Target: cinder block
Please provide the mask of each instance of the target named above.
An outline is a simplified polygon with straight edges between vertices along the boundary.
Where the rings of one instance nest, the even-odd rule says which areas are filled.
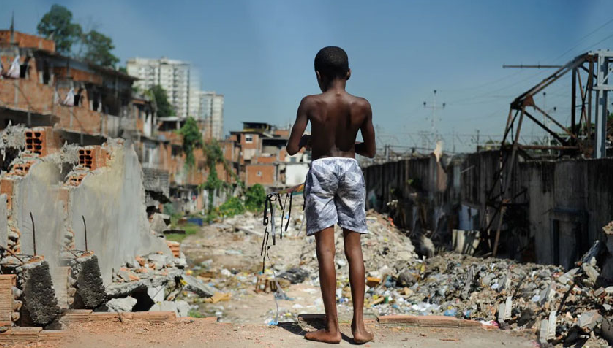
[[[106,166],[109,158],[109,155],[107,151],[99,146],[89,146],[83,148],[79,150],[79,164],[89,169],[94,170]]]
[[[36,154],[40,157],[44,157],[55,152],[59,151],[60,144],[61,140],[58,134],[54,132],[52,127],[35,127],[25,132],[26,144],[26,151]]]

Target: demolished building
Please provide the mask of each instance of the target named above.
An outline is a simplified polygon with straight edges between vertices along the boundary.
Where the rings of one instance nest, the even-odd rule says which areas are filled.
[[[581,54],[511,102],[503,140],[499,148],[468,154],[451,156],[435,154],[369,166],[365,169],[368,203],[371,207],[394,216],[397,224],[414,233],[427,233],[432,239],[458,251],[473,253],[479,247],[482,255],[490,253],[495,256],[499,251],[512,259],[559,265],[569,270],[596,241],[608,243],[609,236],[601,229],[613,219],[613,188],[606,177],[613,165],[613,159],[606,157],[611,130],[607,125],[607,92],[610,88],[606,79],[611,53],[607,51],[595,51]],[[535,100],[537,94],[566,74],[571,74],[572,101],[569,126],[562,125],[541,108]],[[547,145],[522,144],[520,134],[523,121],[532,121],[555,139],[555,143]],[[560,129],[552,130],[532,115],[533,109]],[[613,280],[613,271],[610,266],[604,265],[602,275]],[[461,245],[450,245],[454,241],[462,241]]]

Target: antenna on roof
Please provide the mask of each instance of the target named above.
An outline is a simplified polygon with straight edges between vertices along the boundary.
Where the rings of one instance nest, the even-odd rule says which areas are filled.
[[[10,29],[10,41],[11,45],[14,44],[14,10],[12,13]]]

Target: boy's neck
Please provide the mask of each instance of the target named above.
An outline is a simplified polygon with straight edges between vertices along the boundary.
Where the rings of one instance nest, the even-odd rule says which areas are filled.
[[[325,92],[331,91],[332,92],[338,92],[345,91],[347,79],[338,79],[338,78],[330,81],[327,85],[324,91]]]

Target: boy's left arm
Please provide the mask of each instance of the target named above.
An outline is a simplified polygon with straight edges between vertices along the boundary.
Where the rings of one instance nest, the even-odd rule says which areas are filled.
[[[311,139],[307,136],[303,137],[303,134],[306,129],[308,121],[308,111],[310,103],[308,97],[303,98],[297,111],[297,115],[296,120],[292,128],[292,131],[286,147],[286,151],[290,156],[295,154],[303,147],[307,145],[307,142]]]

